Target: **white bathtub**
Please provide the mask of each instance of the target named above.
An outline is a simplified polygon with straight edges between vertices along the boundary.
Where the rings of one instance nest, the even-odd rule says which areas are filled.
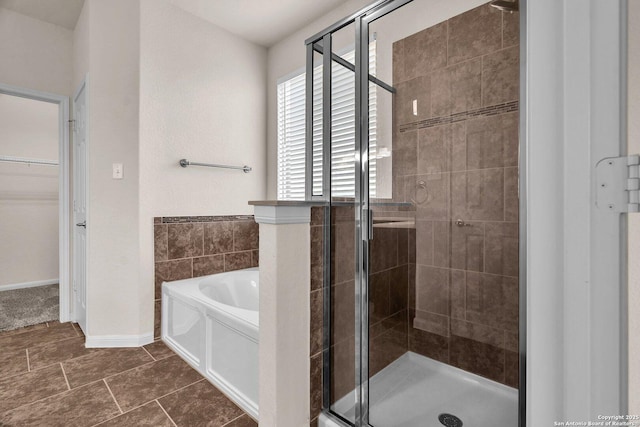
[[[259,289],[258,268],[242,270],[183,280],[162,283],[162,340],[180,356],[232,399],[239,406],[256,419],[258,418],[258,395]]]

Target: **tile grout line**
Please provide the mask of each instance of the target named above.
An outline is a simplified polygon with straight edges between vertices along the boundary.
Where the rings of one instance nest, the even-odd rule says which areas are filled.
[[[116,399],[108,384],[104,378],[102,380],[114,401],[117,407],[120,412],[120,414],[122,414],[124,413],[122,409]]]
[[[32,372],[37,371],[48,368],[54,365],[59,363],[63,363],[68,361],[77,359],[89,355],[85,354],[77,357],[68,358],[61,361],[56,362],[54,361],[47,364],[38,368],[34,368],[31,366],[30,359],[28,352],[28,348],[24,350],[27,351],[28,372]],[[30,347],[32,350],[52,344],[58,343],[69,340],[74,340],[80,337],[72,337],[70,338],[64,339],[50,343],[47,343]],[[3,379],[10,378],[20,375],[25,374],[20,372],[19,374],[15,374],[7,377],[3,377]]]
[[[73,389],[54,394],[25,404],[18,407],[14,408],[15,409],[43,401],[50,398],[66,393],[77,390],[84,387],[100,382],[115,376],[135,369],[155,362],[153,361],[146,363],[119,373],[114,374],[102,379],[98,379],[74,388]],[[157,398],[158,399],[165,397],[171,394],[181,390],[192,385],[207,380],[203,377],[199,380],[194,382],[187,385],[183,387],[172,391],[164,395]],[[136,409],[149,403],[153,401],[153,400],[144,403],[130,410]],[[178,355],[173,355],[161,360],[164,360]],[[87,355],[81,356],[82,357],[89,356]]]
[[[128,411],[124,412],[125,414],[144,406],[155,401],[157,401],[160,405],[159,400],[172,394],[182,390],[193,385],[206,380],[204,377],[194,382],[177,389],[158,397],[154,399],[143,403],[128,410]]]
[[[182,390],[193,385],[201,382],[206,380],[207,379],[203,377],[197,381],[194,382],[177,389],[158,397],[153,400],[158,400],[165,397]],[[144,403],[146,404],[151,402],[151,401]],[[217,386],[216,389],[218,389]]]
[[[31,370],[30,361],[29,357],[28,348],[26,348],[25,351],[26,352],[27,364],[28,372],[32,371]]]
[[[54,394],[20,406],[28,405],[51,397],[87,386],[98,382],[103,380],[108,379],[120,374],[131,371],[140,367],[148,365],[157,362],[157,360],[153,360],[137,366],[118,373],[113,374],[101,379],[97,379],[84,384],[82,384],[69,390]],[[7,380],[5,379],[16,377],[20,375],[24,375],[26,373],[22,373],[3,378],[1,380]],[[87,354],[76,358],[66,360],[72,360],[79,359],[91,356],[91,354]],[[38,369],[37,370],[45,369],[55,365],[57,363],[54,363]],[[175,354],[160,360],[164,360],[178,355]],[[64,362],[56,362],[61,364]]]
[[[501,39],[501,49],[504,49],[505,45],[504,37],[505,27],[505,18],[503,13],[501,13],[501,29],[500,33]]]
[[[12,410],[35,404],[51,398],[75,391],[81,388],[87,387],[89,386],[97,383],[104,380],[105,379],[97,379],[99,380],[92,381],[86,384],[81,385],[75,388],[50,395],[19,406],[15,408],[11,409]],[[48,366],[54,366],[54,364],[50,365]],[[1,424],[0,427],[2,427]]]
[[[154,264],[160,264],[175,261],[182,261],[189,260],[197,258],[209,257],[218,256],[222,256],[228,254],[235,254],[240,253],[251,252],[258,249],[245,249],[243,250],[233,250],[226,252],[213,253],[187,257],[175,258],[154,261]],[[322,227],[321,225],[318,227]],[[178,280],[180,279],[175,279]]]
[[[36,344],[29,345],[25,347],[19,346],[11,347],[9,344],[9,351],[17,351],[26,349],[32,347],[41,347],[52,344],[72,338],[77,338],[77,336],[73,336],[69,337],[63,337],[55,339],[55,340],[40,342]],[[0,336],[0,342],[6,338],[19,337],[22,335],[33,333],[38,333],[47,329],[48,328],[38,328],[40,329],[30,330],[26,331],[9,335],[5,337]],[[13,340],[14,342],[17,338]],[[70,328],[73,330],[73,327]]]
[[[154,359],[150,361],[134,367],[128,369],[117,373],[112,374],[103,378],[102,379],[109,379],[113,377],[133,370],[159,361]],[[75,387],[75,389],[100,381],[101,379],[96,379],[98,380],[91,381],[87,383]],[[85,358],[92,355],[91,353],[75,358],[68,360],[73,360],[78,359]],[[175,354],[160,360],[164,360],[179,355]],[[138,348],[137,346],[132,348]]]
[[[83,335],[82,336],[79,330],[80,328],[75,326],[73,322],[71,322],[71,325],[74,331],[78,337],[82,337]]]
[[[159,359],[157,359],[143,346],[140,347],[154,360],[152,361],[156,361]]]
[[[135,369],[143,367],[151,364],[157,362],[156,360],[152,360],[143,364],[133,367],[124,371],[112,374],[103,378],[104,380],[109,379],[115,376],[131,371]],[[100,380],[95,380],[97,381],[92,381],[95,382]],[[84,357],[86,356],[82,356],[80,357]],[[172,357],[174,356],[170,356],[168,357]],[[92,383],[88,383],[86,384],[90,384]]]
[[[246,415],[245,414],[243,410],[243,414],[242,414],[235,418],[222,425],[221,427],[224,427],[229,425],[233,422]]]
[[[63,366],[62,362],[59,363],[59,364],[61,368],[63,375],[69,391],[71,390],[70,384],[67,377],[66,373]]]
[[[103,424],[104,422],[112,420],[119,417],[121,415],[127,414],[131,412],[149,404],[155,401],[162,407],[159,402],[159,399],[163,398],[169,395],[188,387],[200,382],[201,382],[207,379],[203,377],[199,380],[193,383],[187,385],[176,390],[170,392],[164,395],[160,396],[155,399],[145,402],[137,406],[131,408],[117,416],[101,422],[91,427]],[[93,384],[100,381],[104,381],[106,379],[100,379],[88,384]]]
[[[202,255],[204,256],[205,250],[205,245],[204,238],[205,230],[204,232],[205,226],[203,222],[202,227],[202,237],[201,241],[202,241],[201,247],[202,251]],[[168,237],[168,232],[167,235]]]
[[[156,402],[163,412],[168,418],[172,424],[176,427],[178,426],[165,409],[160,403],[158,399],[153,400]]]

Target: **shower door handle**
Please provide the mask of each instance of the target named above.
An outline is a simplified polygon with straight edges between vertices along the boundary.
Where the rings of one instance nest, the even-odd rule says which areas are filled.
[[[365,209],[365,213],[367,221],[367,233],[364,237],[363,235],[363,240],[373,240],[373,211],[370,209]]]

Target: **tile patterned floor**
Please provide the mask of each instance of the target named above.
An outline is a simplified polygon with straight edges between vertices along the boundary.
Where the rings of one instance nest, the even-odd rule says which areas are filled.
[[[188,365],[160,341],[139,348],[91,349],[84,348],[84,336],[76,324],[51,322],[0,333],[0,427],[18,426],[113,427],[151,426],[156,427],[257,427],[257,423]]]

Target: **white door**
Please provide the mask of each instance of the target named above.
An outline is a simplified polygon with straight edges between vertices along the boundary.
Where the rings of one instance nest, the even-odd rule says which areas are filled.
[[[84,82],[74,99],[74,135],[73,139],[74,201],[73,205],[74,219],[74,229],[73,282],[75,319],[86,335],[86,256],[87,242],[86,222],[87,216],[86,211],[86,135],[87,131],[86,124],[86,88]]]

